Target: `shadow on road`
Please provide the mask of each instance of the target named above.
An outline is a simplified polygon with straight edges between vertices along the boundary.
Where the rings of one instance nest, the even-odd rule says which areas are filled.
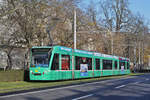
[[[131,84],[130,84],[122,88],[117,89],[114,87],[118,84],[112,85],[111,85],[103,87],[105,85],[103,84],[98,84],[103,86],[97,86],[97,89],[92,89],[90,90],[90,86],[88,90],[90,91],[86,91],[87,90],[83,88],[79,89],[81,88],[71,89],[66,89],[72,93],[76,93],[73,95],[69,96],[59,99],[56,100],[68,100],[84,96],[91,94],[94,94],[90,97],[85,98],[85,100],[150,100],[150,82],[145,82],[147,83]],[[88,88],[87,86],[86,88]],[[83,98],[82,100],[84,100]]]

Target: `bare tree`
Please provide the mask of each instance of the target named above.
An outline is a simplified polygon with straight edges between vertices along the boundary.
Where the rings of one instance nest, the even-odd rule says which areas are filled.
[[[128,0],[107,0],[105,1],[100,3],[104,17],[104,20],[103,20],[105,27],[106,27],[111,31],[124,31],[124,29],[123,28],[127,25],[128,25],[129,20],[130,22],[130,16],[131,12],[128,7]]]

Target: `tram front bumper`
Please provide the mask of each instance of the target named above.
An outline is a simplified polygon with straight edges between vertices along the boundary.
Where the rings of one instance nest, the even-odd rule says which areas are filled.
[[[30,72],[30,80],[49,80],[49,74],[48,70],[41,70],[39,71],[36,69],[32,70]]]

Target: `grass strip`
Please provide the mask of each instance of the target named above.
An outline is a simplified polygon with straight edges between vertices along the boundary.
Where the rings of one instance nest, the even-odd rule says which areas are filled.
[[[143,73],[131,73],[127,75],[115,76],[109,76],[94,78],[85,79],[71,80],[60,81],[52,82],[27,82],[23,81],[9,82],[0,82],[0,93],[5,93],[17,91],[24,90],[35,89],[40,88],[51,87],[63,85],[68,85],[81,83],[85,82],[89,82],[102,80],[111,79],[119,78],[123,78],[131,76],[139,75],[143,75]]]

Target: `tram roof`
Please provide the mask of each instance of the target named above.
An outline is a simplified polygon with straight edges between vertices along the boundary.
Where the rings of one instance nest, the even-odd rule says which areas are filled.
[[[105,54],[94,52],[84,50],[74,49],[63,46],[59,46],[58,45],[54,46],[33,46],[32,49],[37,48],[55,48],[55,49],[68,52],[72,52],[74,50],[75,53],[89,55],[93,55],[99,57],[104,57],[117,59],[121,58],[119,59],[130,60],[128,58],[120,57],[118,56]]]
[[[94,52],[94,56],[100,57],[104,57],[117,59],[120,57],[112,55],[105,54]]]
[[[41,48],[52,48],[52,46],[33,46],[32,49]]]

